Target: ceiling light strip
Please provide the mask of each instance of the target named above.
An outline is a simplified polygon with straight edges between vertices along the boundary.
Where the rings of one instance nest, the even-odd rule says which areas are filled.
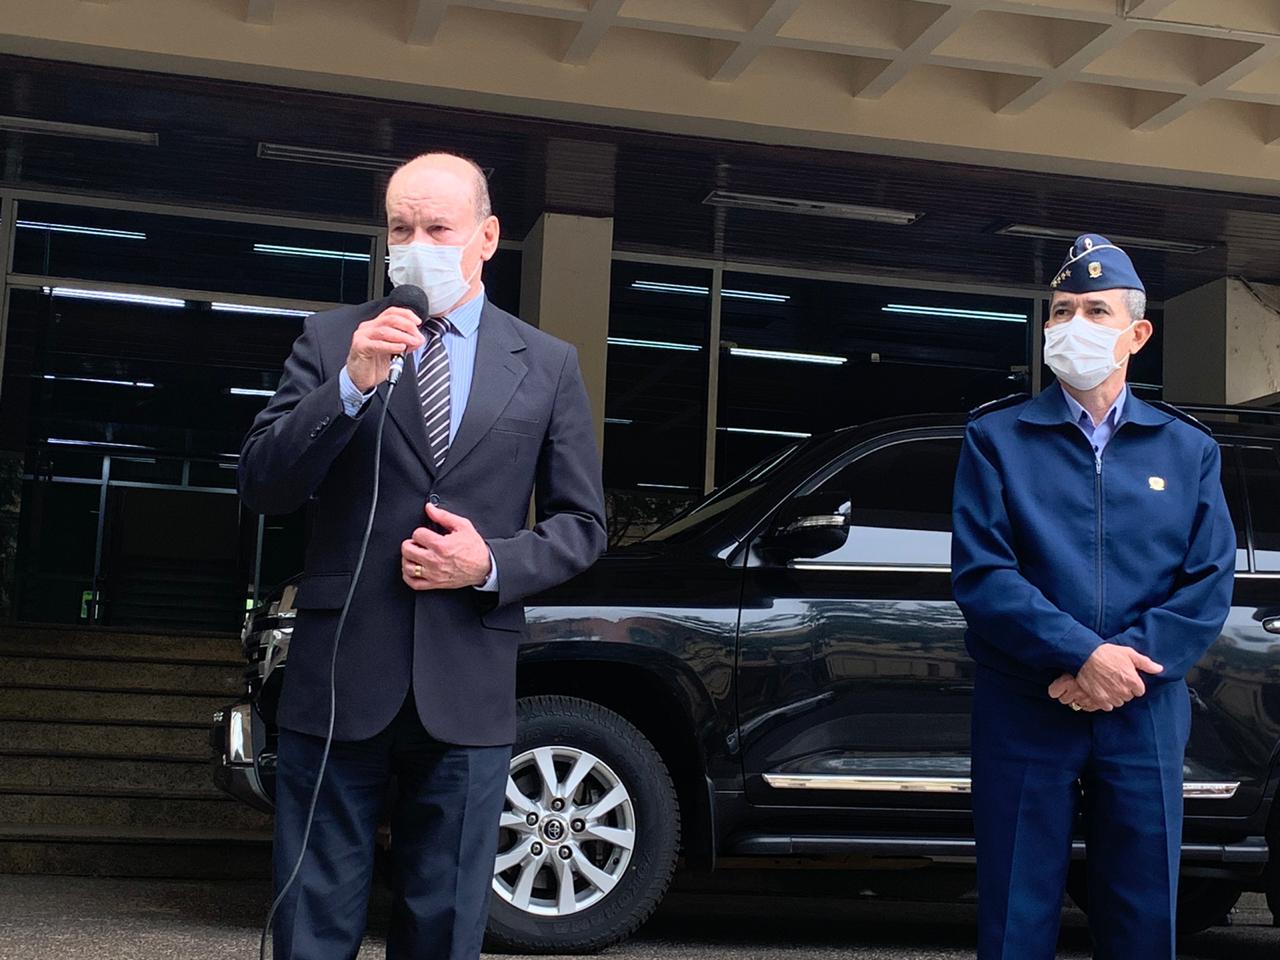
[[[848,358],[841,356],[760,349],[740,347],[731,347],[730,355],[747,358],[764,359],[825,365],[841,365],[848,362]]]
[[[1024,323],[1029,319],[1026,315],[1021,314],[960,308],[951,308],[904,304],[887,304],[881,308],[881,312],[946,318],[987,320]]]
[[[696,352],[702,349],[701,345],[685,343],[616,337],[608,337],[607,341],[609,345],[637,348],[665,350],[687,352]]]
[[[717,430],[724,432],[740,434],[748,434],[794,438],[809,438],[813,435],[808,432],[791,431],[757,428],[727,427],[718,427]]]
[[[252,250],[256,253],[283,256],[290,256],[317,259],[328,259],[368,263],[371,255],[354,252],[326,249],[255,243]]]
[[[186,307],[186,301],[181,299],[102,290],[85,289],[73,287],[43,287],[42,292],[55,298],[78,299],[161,307]]]
[[[314,311],[302,310],[253,304],[248,304],[221,302],[212,302],[211,307],[212,311],[220,312],[303,318],[313,315]]]
[[[0,115],[0,129],[16,132],[125,143],[148,146],[158,146],[159,138],[157,133],[46,120],[12,115]]]
[[[753,194],[718,189],[710,192],[703,200],[704,204],[722,207],[853,220],[901,226],[911,225],[923,217],[925,213],[885,207]]]
[[[73,234],[116,239],[146,240],[147,236],[144,232],[93,227],[77,225],[18,220],[15,225],[21,229],[30,229],[61,233]]]
[[[43,374],[42,379],[49,381],[71,382],[139,388],[154,388],[155,384],[151,382],[82,377],[47,374]]]
[[[631,288],[639,291],[655,293],[706,296],[710,293],[709,288],[704,286],[638,280],[632,282]],[[730,289],[722,289],[721,294],[724,298],[776,303],[784,303],[790,301],[790,295],[767,292]]]

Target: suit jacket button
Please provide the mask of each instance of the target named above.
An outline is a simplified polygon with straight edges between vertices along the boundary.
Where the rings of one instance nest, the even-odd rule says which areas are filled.
[[[433,505],[438,506],[441,502],[440,498],[438,494],[432,493],[429,497],[429,502]]]

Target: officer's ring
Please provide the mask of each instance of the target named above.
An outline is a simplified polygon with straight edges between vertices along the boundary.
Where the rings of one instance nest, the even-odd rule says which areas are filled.
[[[423,568],[421,564],[414,564],[412,572],[413,578],[418,579],[423,578]],[[1080,709],[1077,706],[1076,709]]]

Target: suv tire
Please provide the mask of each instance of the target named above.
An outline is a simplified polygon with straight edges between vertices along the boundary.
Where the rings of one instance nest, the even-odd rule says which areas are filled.
[[[595,952],[627,938],[653,913],[671,882],[679,849],[680,809],[668,768],[647,738],[626,719],[592,701],[564,696],[536,696],[518,701],[517,732],[502,823],[487,933],[487,947],[511,952],[553,954]]]

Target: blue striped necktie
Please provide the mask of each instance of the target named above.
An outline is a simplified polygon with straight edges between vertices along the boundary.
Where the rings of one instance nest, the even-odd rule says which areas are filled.
[[[427,342],[417,373],[417,386],[428,437],[430,453],[437,470],[443,465],[450,443],[450,381],[449,358],[443,344],[443,335],[450,325],[446,319],[432,317],[423,322],[422,329]]]

